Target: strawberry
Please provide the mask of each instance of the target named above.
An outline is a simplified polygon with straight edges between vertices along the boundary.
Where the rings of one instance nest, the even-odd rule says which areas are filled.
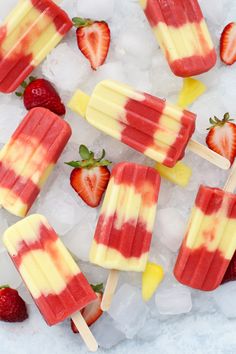
[[[1,287],[0,288],[0,319],[1,321],[10,322],[21,322],[28,318],[28,315],[25,303],[18,293],[17,290],[11,288],[7,286],[3,286]]]
[[[102,155],[99,159],[95,159],[93,152],[89,151],[87,147],[81,144],[79,151],[82,161],[73,161],[66,163],[68,165],[74,168],[70,176],[70,182],[72,187],[84,201],[88,205],[92,207],[96,207],[99,205],[103,195],[107,187],[109,180],[110,176],[110,172],[107,166],[111,164],[111,162],[107,160],[103,160],[105,156],[105,152],[103,149]]]
[[[65,107],[61,100],[60,96],[50,82],[44,79],[37,79],[33,77],[29,77],[29,84],[25,80],[21,85],[24,90],[23,93],[19,92],[16,92],[16,96],[23,97],[25,108],[29,110],[36,107],[43,107],[48,109],[58,115],[63,116],[66,112]]]
[[[228,65],[232,65],[236,60],[236,23],[234,22],[230,22],[224,29],[221,36],[220,43],[220,55],[221,59],[224,63]]]
[[[233,258],[232,258],[230,263],[228,267],[226,272],[222,281],[222,284],[227,282],[236,280],[236,253],[235,251]]]
[[[76,17],[72,19],[72,20],[76,29],[77,43],[79,48],[85,57],[90,61],[92,69],[96,70],[100,66],[104,63],[107,57],[110,45],[110,31],[109,27],[107,23],[103,21],[94,21],[90,19],[84,19]]]
[[[99,284],[95,286],[91,285],[97,296],[97,300],[86,306],[81,312],[81,313],[85,320],[88,326],[90,326],[94,323],[100,318],[103,313],[101,309],[101,305],[103,294],[103,284]],[[73,321],[71,319],[71,328],[74,333],[79,333]]]
[[[221,120],[216,117],[210,119],[211,126],[212,127],[208,128],[209,132],[206,138],[206,142],[209,148],[219,154],[230,160],[231,164],[232,164],[235,158],[236,154],[236,124],[232,123],[233,119],[230,119],[229,113],[226,113],[223,119]]]

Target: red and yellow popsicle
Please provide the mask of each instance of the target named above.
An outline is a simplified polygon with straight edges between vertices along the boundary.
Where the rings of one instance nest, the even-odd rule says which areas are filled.
[[[28,113],[14,133],[9,141],[0,152],[0,205],[13,214],[19,216],[24,217],[31,207],[51,172],[67,143],[71,135],[71,129],[68,123],[50,111],[44,108],[34,108]]]
[[[0,28],[0,91],[6,93],[15,91],[18,87],[33,70],[34,68],[38,66],[47,55],[63,38],[72,27],[72,23],[66,13],[51,0],[21,0],[8,16]]]
[[[174,74],[181,77],[188,77],[200,74],[209,71],[215,65],[217,57],[216,53],[208,28],[197,0],[140,0],[140,3],[151,26],[158,42]]]
[[[106,80],[99,83],[95,88],[90,97],[81,91],[77,90],[68,105],[74,111],[83,117],[92,125],[98,129],[128,145],[134,149],[144,154],[157,162],[161,163],[168,167],[173,167],[180,160],[184,157],[186,146],[194,152],[216,165],[225,169],[229,168],[230,162],[221,156],[204,146],[191,139],[193,132],[194,134],[196,116],[195,114],[161,99],[146,93],[139,92],[127,85],[114,81]]]
[[[213,290],[219,286],[236,249],[236,195],[220,189],[201,186],[198,192],[193,210],[189,222],[186,235],[179,253],[174,270],[174,274],[178,281],[184,284],[197,289],[208,291]]]
[[[35,214],[24,219],[12,226],[4,233],[3,240],[8,252],[24,281],[47,324],[51,326],[59,323],[71,316],[77,320],[76,313],[96,299],[96,295],[70,254],[48,222],[42,215]],[[88,327],[85,331],[89,331]]]

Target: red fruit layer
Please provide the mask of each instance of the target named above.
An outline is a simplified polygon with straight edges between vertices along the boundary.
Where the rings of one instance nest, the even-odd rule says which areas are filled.
[[[210,70],[215,64],[217,59],[217,55],[215,49],[213,49],[209,52],[209,46],[207,44],[204,38],[202,36],[202,43],[203,47],[206,47],[206,52],[210,54],[208,54],[203,56],[200,56],[196,55],[173,61],[173,62],[169,61],[172,72],[177,76],[183,77],[187,77],[201,74],[202,73]],[[168,57],[168,52],[167,54],[167,59]],[[205,41],[205,46],[204,44]]]
[[[121,229],[116,229],[117,214],[110,217],[106,217],[102,213],[99,218],[94,238],[98,244],[102,244],[108,247],[116,250],[120,253],[127,258],[135,257],[139,257],[148,252],[150,248],[152,233],[146,230],[146,225],[142,222],[135,220],[130,220],[124,223],[123,224]]]
[[[217,188],[213,188],[201,185],[199,189],[195,202],[195,206],[201,210],[205,215],[210,215],[214,214],[218,212],[222,206],[222,205],[224,201],[224,207],[227,207],[227,212],[226,214],[228,218],[236,218],[236,195],[231,193],[224,192],[223,190]]]
[[[163,22],[170,26],[179,27],[187,23],[198,23],[203,19],[203,15],[200,7],[197,0],[147,0],[147,4],[146,6],[145,13],[150,23],[154,28],[159,22]]]
[[[206,248],[202,247],[198,249],[194,250],[189,249],[184,243],[180,250],[176,263],[174,270],[174,274],[177,280],[183,284],[200,290],[209,291],[213,290],[219,286],[222,280],[227,268],[229,264],[229,260],[225,259],[222,255],[218,249],[214,252],[209,252]]]
[[[45,296],[43,295],[36,299],[34,299],[40,311],[49,325],[53,325],[64,320],[73,313],[79,311],[91,302],[96,300],[96,296],[86,279],[82,273],[78,273],[77,275],[70,278],[66,277],[65,280],[67,287],[58,295],[51,295]],[[55,247],[55,243],[58,239],[58,236],[52,228],[47,228],[43,223],[38,231],[39,233],[38,238],[34,243],[26,244],[24,238],[16,255],[12,258],[18,270],[24,257],[24,256],[34,250],[43,250],[49,254],[53,258],[60,268],[61,259],[61,255],[58,251],[57,247]]]
[[[32,32],[30,32],[21,37],[21,39],[16,46],[11,49],[7,54],[3,52],[2,46],[7,36],[7,25],[3,25],[5,26],[0,27],[0,91],[5,93],[9,93],[14,91],[26,78],[29,74],[33,71],[34,67],[31,63],[34,58],[30,52],[29,48],[33,43],[30,37]],[[55,25],[58,32],[62,37],[71,29],[73,25],[67,14],[54,3],[50,0],[31,0],[33,5],[40,11],[51,17]],[[26,52],[30,54],[25,55]],[[18,49],[21,48],[21,51]]]
[[[38,169],[43,173],[49,164],[55,164],[63,151],[71,135],[71,128],[66,122],[53,113],[46,109],[42,108],[35,108],[28,113],[12,136],[10,144],[14,144],[15,140],[20,141],[25,149],[28,147],[36,149],[39,147],[44,147],[46,154],[42,157],[43,161],[38,161]],[[31,180],[26,178],[22,175],[17,175],[14,171],[14,157],[11,156],[12,162],[12,170],[8,165],[4,166],[4,156],[0,164],[0,187],[7,188],[20,197],[23,202],[27,204],[29,209],[40,191],[39,186],[35,185]],[[32,170],[32,174],[36,172],[37,166],[34,166],[36,170]],[[23,172],[24,166],[22,166],[22,174]]]
[[[156,170],[152,168],[132,163],[120,163],[116,164],[112,171],[111,178],[114,178],[115,184],[125,184],[134,187],[136,191],[142,195],[143,202],[147,205],[151,205],[156,203],[158,199],[159,190],[160,186],[160,177]]]
[[[121,137],[121,141],[142,153],[143,153],[149,148],[155,149],[155,142],[154,135],[159,130],[163,130],[163,127],[159,125],[161,117],[167,104],[165,101],[148,94],[143,94],[146,98],[142,101],[137,101],[133,99],[129,99],[125,107],[126,112],[126,120],[128,124],[124,126]],[[173,167],[176,163],[176,162],[184,157],[185,149],[195,129],[195,122],[196,118],[195,114],[187,111],[183,111],[183,115],[180,121],[181,127],[180,131],[176,133],[177,137],[176,141],[170,146],[166,145],[162,152],[167,155],[163,164],[169,167]],[[157,150],[161,152],[161,148],[159,146]]]
[[[64,11],[52,1],[50,0],[31,0],[32,3],[35,8],[46,15],[51,17],[54,23],[58,33],[59,33],[63,36],[71,29],[73,25],[72,22],[68,16],[65,11]]]

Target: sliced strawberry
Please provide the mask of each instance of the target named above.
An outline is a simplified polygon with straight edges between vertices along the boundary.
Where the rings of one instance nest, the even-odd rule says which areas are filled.
[[[232,22],[227,25],[224,29],[221,36],[220,43],[220,55],[221,59],[224,63],[228,65],[232,65],[236,60],[236,23]]]
[[[48,109],[58,115],[64,115],[66,111],[64,106],[59,95],[55,89],[50,82],[44,79],[38,79],[30,76],[28,84],[25,80],[21,85],[24,90],[23,93],[19,92],[16,92],[16,96],[23,97],[24,104],[26,109],[29,110],[36,107],[43,107]]]
[[[95,286],[91,285],[97,296],[97,299],[82,310],[81,313],[85,320],[88,326],[90,326],[94,323],[100,318],[103,313],[101,309],[101,305],[103,294],[103,284],[99,284]],[[73,332],[75,333],[79,333],[73,321],[71,319],[71,327]]]
[[[206,142],[209,148],[219,154],[230,160],[231,164],[233,163],[236,155],[236,124],[232,123],[233,119],[230,119],[229,113],[225,113],[223,120],[220,120],[216,117],[210,119],[211,126],[212,127],[208,128],[209,132],[206,138]]]
[[[222,281],[222,284],[230,281],[235,281],[236,279],[236,253],[235,251],[233,258],[232,258],[230,263],[228,267],[226,272]]]
[[[110,45],[110,31],[109,27],[107,23],[103,21],[95,21],[88,19],[77,18],[73,18],[74,25],[77,29],[76,31],[78,47],[87,59],[90,61],[92,69],[96,70],[100,66],[104,63],[107,57]]]
[[[103,195],[107,187],[109,180],[110,176],[110,172],[107,166],[111,163],[107,160],[102,160],[105,156],[105,151],[103,150],[102,156],[98,159],[94,159],[94,153],[88,150],[86,146],[82,145],[80,147],[80,154],[83,161],[73,161],[66,163],[70,166],[75,167],[72,172],[70,178],[70,182],[72,187],[84,201],[88,205],[92,207],[96,207],[99,205]]]

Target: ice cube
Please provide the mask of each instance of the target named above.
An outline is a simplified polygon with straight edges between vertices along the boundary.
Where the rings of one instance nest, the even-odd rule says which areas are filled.
[[[89,252],[93,238],[96,226],[98,213],[96,209],[91,209],[88,214],[87,207],[84,207],[84,214],[80,215],[78,213],[78,224],[72,229],[63,237],[63,241],[65,244],[78,259],[85,261],[89,261]]]
[[[128,284],[123,284],[119,289],[115,295],[113,299],[111,307],[108,312],[115,322],[115,326],[126,335],[127,338],[133,338],[137,333],[143,326],[146,320],[149,310],[146,304],[142,301],[141,290]]]
[[[160,185],[160,190],[158,198],[158,207],[160,208],[166,206],[169,201],[170,201],[172,194],[172,192],[173,184],[172,184],[169,182],[162,179],[161,186]]]
[[[209,21],[216,25],[223,23],[227,13],[225,10],[224,3],[223,1],[219,1],[217,2],[214,0],[206,0],[208,1],[203,0],[199,0],[199,3],[203,12],[204,15],[207,21]]]
[[[77,8],[78,16],[81,17],[90,18],[96,20],[106,20],[110,19],[113,15],[114,9],[114,0],[79,0],[77,4]]]
[[[114,346],[116,345],[125,339],[125,335],[115,327],[115,323],[113,319],[106,313],[104,313],[99,319],[99,320],[95,322],[96,323],[91,326],[91,330],[95,337],[98,343],[102,348],[109,349]]]
[[[221,286],[211,293],[219,309],[226,317],[231,318],[235,318],[236,316],[235,297],[236,299],[236,282],[230,282]]]
[[[159,241],[155,235],[154,235],[152,240],[151,251],[150,249],[149,260],[151,262],[153,262],[163,267],[165,273],[171,271],[172,269],[173,258],[174,258],[172,253],[160,242]]]
[[[47,79],[53,83],[60,89],[65,91],[72,92],[82,84],[87,78],[90,72],[90,67],[88,62],[86,59],[78,49],[73,49],[66,43],[62,43],[51,52],[46,59],[43,64],[42,69],[43,74]]]
[[[63,235],[70,231],[78,222],[78,216],[81,212],[80,200],[74,193],[72,188],[70,185],[69,176],[65,175],[62,171],[55,170],[53,175],[51,176],[52,178],[48,183],[41,196],[38,203],[37,212],[46,216],[51,224],[59,235]],[[51,184],[50,182],[50,181],[54,180]],[[77,204],[77,197],[79,202]]]
[[[157,337],[158,330],[160,330],[161,325],[157,318],[149,318],[146,322],[145,324],[138,333],[137,336],[137,338],[143,341],[154,341]]]
[[[91,284],[95,285],[98,284],[102,283],[105,285],[108,275],[108,270],[94,265],[90,263],[82,262],[79,261],[79,266]]]
[[[175,284],[163,286],[158,289],[155,299],[157,308],[160,314],[167,315],[176,315],[190,312],[192,308],[192,304],[191,295],[190,289],[179,284]]]
[[[21,284],[22,280],[11,259],[7,252],[3,251],[5,252],[0,253],[0,286],[3,285],[8,285],[11,287],[16,289],[20,284]]]
[[[0,143],[5,144],[10,138],[12,134],[15,130],[27,112],[21,107],[16,104],[13,104],[11,100],[10,100],[8,104],[1,104],[0,107],[0,115],[1,119],[0,124]]]
[[[155,232],[160,241],[171,251],[176,252],[180,246],[183,239],[186,226],[186,221],[184,216],[180,213],[178,209],[174,208],[166,208],[164,209],[158,210],[155,226]]]

